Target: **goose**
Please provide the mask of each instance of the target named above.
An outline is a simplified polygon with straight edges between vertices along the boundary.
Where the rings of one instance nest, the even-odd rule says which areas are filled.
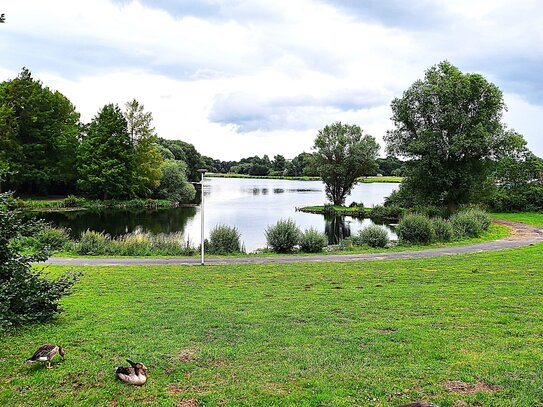
[[[59,354],[65,361],[65,350],[61,347],[57,345],[51,344],[44,344],[25,362],[29,363],[33,363],[39,361],[43,361],[48,363],[47,368],[50,369],[52,368],[51,361],[56,354]]]
[[[146,383],[147,379],[146,373],[147,369],[144,364],[139,362],[135,363],[127,359],[127,361],[132,367],[115,367],[115,371],[117,378],[124,382],[128,384],[140,386]]]

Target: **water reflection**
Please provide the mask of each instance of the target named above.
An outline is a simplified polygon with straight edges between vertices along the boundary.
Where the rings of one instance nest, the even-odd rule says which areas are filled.
[[[350,223],[349,221],[346,221],[344,217],[334,216],[324,216],[325,222],[325,233],[328,237],[328,243],[332,245],[339,244],[343,239],[351,236]]]

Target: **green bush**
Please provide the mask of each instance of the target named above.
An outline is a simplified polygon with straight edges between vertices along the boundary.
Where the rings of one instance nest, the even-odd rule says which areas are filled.
[[[321,252],[324,247],[327,246],[328,240],[326,235],[311,227],[311,228],[305,230],[301,235],[299,241],[300,248],[302,252],[311,253],[316,253]]]
[[[69,229],[63,228],[46,227],[36,233],[35,237],[37,244],[43,247],[46,247],[51,250],[60,250],[64,248],[71,240],[69,233]]]
[[[107,241],[106,245],[112,246],[104,250],[112,254],[126,256],[146,256],[150,255],[152,251],[151,244],[151,238],[150,234],[136,230],[135,232],[129,233]]]
[[[451,222],[445,219],[441,218],[432,218],[431,221],[435,236],[436,241],[441,242],[448,242],[452,240],[454,234],[453,229]]]
[[[278,253],[284,253],[291,252],[298,243],[300,236],[300,231],[295,222],[291,219],[286,220],[280,219],[275,225],[267,227],[265,234],[268,246],[274,251]]]
[[[209,240],[206,249],[209,253],[214,254],[223,255],[237,253],[242,253],[242,245],[240,240],[241,236],[237,228],[224,225],[218,225],[211,230]]]
[[[363,244],[367,245],[374,248],[383,248],[389,243],[389,239],[387,231],[383,228],[377,225],[372,224],[359,231],[358,237],[358,241]]]
[[[15,326],[32,322],[44,322],[60,312],[59,301],[63,296],[70,294],[72,286],[78,279],[81,274],[73,272],[66,273],[54,280],[46,277],[31,263],[45,261],[48,257],[43,247],[39,247],[37,252],[31,255],[22,256],[11,244],[12,241],[27,237],[35,232],[35,229],[40,229],[42,225],[32,220],[23,223],[20,217],[8,206],[11,194],[0,194],[0,251],[1,255],[0,268],[0,332],[9,330]]]
[[[484,231],[488,229],[490,222],[488,215],[483,211],[479,209],[466,209],[458,212],[451,217],[451,221],[453,226],[455,236],[458,238],[473,237],[479,237]]]
[[[81,234],[81,237],[76,247],[77,254],[84,255],[104,255],[109,254],[109,249],[111,245],[111,239],[109,235],[102,232],[98,232],[90,230],[87,230]]]
[[[432,225],[432,223],[429,218],[423,215],[411,214],[403,217],[397,226],[396,231],[400,242],[411,244],[419,244],[426,245],[431,243],[434,239],[434,231]]]
[[[373,207],[370,216],[372,219],[387,220],[398,220],[405,214],[405,209],[398,206],[393,205],[389,206],[378,205]]]
[[[68,195],[63,201],[63,206],[67,208],[77,207],[81,207],[84,206],[86,200],[84,198],[80,198],[73,195]]]

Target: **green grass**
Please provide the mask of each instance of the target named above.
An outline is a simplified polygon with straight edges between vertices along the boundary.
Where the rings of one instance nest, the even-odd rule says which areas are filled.
[[[274,176],[270,175],[266,176],[257,176],[245,174],[225,173],[208,173],[205,177],[220,178],[231,178],[254,179],[278,179],[287,180],[310,181],[317,181],[322,179],[316,176]],[[400,183],[403,179],[402,177],[384,176],[380,177],[373,176],[369,177],[363,177],[357,178],[358,182],[365,183]]]
[[[160,199],[143,199],[121,200],[101,200],[81,199],[80,203],[75,207],[66,207],[64,199],[57,198],[51,199],[43,198],[27,198],[19,201],[20,203],[19,210],[43,211],[50,210],[56,211],[84,209],[113,208],[136,208],[159,207],[170,207],[174,205],[174,203],[168,200]]]
[[[543,400],[543,244],[519,249],[437,258],[379,262],[184,267],[174,266],[138,267],[87,267],[74,295],[61,301],[66,311],[53,323],[30,327],[0,338],[0,404],[6,406],[33,405],[176,405],[182,400],[192,399],[203,405],[252,406],[260,405],[335,406],[368,405],[392,406],[422,399],[447,407],[461,399],[470,405],[501,406],[536,406]],[[149,382],[142,388],[128,387],[114,380],[113,367],[128,358],[144,362],[149,368]],[[67,348],[67,359],[48,370],[39,365],[28,366],[23,363],[36,347],[46,342],[59,343]],[[443,382],[456,379],[471,383],[482,382],[498,386],[500,391],[461,395],[444,389]],[[49,267],[54,275],[65,267]]]
[[[326,207],[332,209],[334,214],[343,215],[347,215],[351,216],[359,214],[364,214],[362,215],[368,216],[371,214],[372,208],[367,208],[355,206],[356,207],[347,207],[339,205],[330,205]],[[318,206],[311,206],[300,208],[298,209],[303,212],[322,214],[325,214],[325,206],[322,205]]]
[[[489,213],[490,217],[503,219],[520,222],[526,223],[535,226],[543,226],[543,213],[527,212],[522,212],[518,213]]]

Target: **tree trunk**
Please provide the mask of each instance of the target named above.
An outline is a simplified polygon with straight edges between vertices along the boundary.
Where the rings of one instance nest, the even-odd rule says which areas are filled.
[[[449,214],[452,214],[457,211],[458,205],[458,203],[454,201],[449,201],[447,204],[447,209]]]

